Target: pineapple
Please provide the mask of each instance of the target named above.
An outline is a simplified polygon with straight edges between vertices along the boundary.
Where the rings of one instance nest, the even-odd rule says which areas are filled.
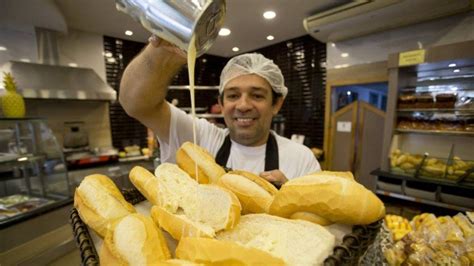
[[[2,108],[4,116],[10,118],[20,118],[25,116],[25,105],[24,100],[22,96],[16,92],[17,86],[13,77],[10,73],[5,73],[4,71],[4,76],[3,80],[6,92],[1,98]]]

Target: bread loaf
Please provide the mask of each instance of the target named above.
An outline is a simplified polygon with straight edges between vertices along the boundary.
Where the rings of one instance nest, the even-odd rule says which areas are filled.
[[[176,161],[179,167],[189,174],[192,178],[196,180],[196,165],[197,163],[198,175],[198,182],[202,184],[215,183],[225,172],[224,168],[223,168],[215,162],[215,160],[206,150],[201,147],[190,142],[185,142],[178,150],[176,154]]]
[[[232,171],[220,177],[217,183],[218,185],[228,189],[234,193],[238,198],[241,204],[243,214],[252,213],[268,213],[269,208],[274,196],[278,190],[270,183],[266,180],[252,173],[244,171]]]
[[[151,219],[141,214],[130,214],[114,223],[112,227],[107,233],[100,254],[100,263],[103,265],[156,265],[161,261],[169,259],[171,256],[161,231],[156,227]]]
[[[76,190],[74,197],[74,205],[78,212],[82,220],[100,236],[104,238],[109,224],[115,220],[123,217],[135,212],[134,207],[126,201],[121,193],[114,183],[107,176],[96,174],[85,177]]]
[[[232,228],[238,221],[240,216],[241,208],[240,204],[236,196],[231,192],[223,188],[213,185],[200,185],[175,164],[163,163],[155,171],[155,176],[145,169],[138,166],[133,169],[130,173],[130,179],[135,186],[140,190],[147,199],[155,205],[151,211],[153,220],[162,228],[168,232],[176,239],[189,235],[198,236],[213,237],[217,231]]]
[[[205,264],[193,262],[188,260],[176,259],[169,259],[165,261],[161,261],[159,265],[162,266],[200,266],[205,266]]]
[[[283,260],[274,256],[267,252],[251,247],[246,247],[237,243],[229,241],[219,241],[214,239],[202,238],[187,238],[189,237],[181,239],[176,250],[176,257],[208,265],[280,265],[285,265]]]
[[[315,223],[320,225],[323,226],[332,225],[330,224],[334,223],[329,220],[317,215],[313,213],[307,212],[296,212],[289,216],[290,219],[296,219],[303,220]]]
[[[288,265],[321,265],[325,259],[330,255],[335,244],[335,237],[322,226],[302,220],[292,220],[265,214],[251,214],[242,216],[238,225],[231,230],[220,232],[215,239],[235,242],[241,245],[262,250],[271,254],[276,257],[281,259]]]
[[[382,218],[385,214],[385,208],[383,204],[377,196],[363,186],[352,180],[326,172],[324,173],[318,173],[293,179],[284,184],[275,196],[270,208],[270,213],[276,215],[284,217],[289,217],[297,212],[309,212],[317,215],[332,222],[348,224],[369,224]]]

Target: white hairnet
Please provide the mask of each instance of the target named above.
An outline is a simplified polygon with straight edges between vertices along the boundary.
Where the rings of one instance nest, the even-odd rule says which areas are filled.
[[[265,79],[271,86],[274,91],[286,97],[288,90],[284,83],[284,78],[281,71],[277,65],[271,60],[258,53],[247,53],[235,57],[228,61],[228,62],[222,71],[220,78],[220,83],[219,92],[222,93],[226,84],[231,80],[242,75],[255,74]]]

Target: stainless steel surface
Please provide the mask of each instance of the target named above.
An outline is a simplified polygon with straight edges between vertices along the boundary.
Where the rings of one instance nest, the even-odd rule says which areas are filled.
[[[10,61],[5,69],[13,74],[17,82],[20,94],[27,98],[54,99],[89,100],[104,100],[111,101],[117,99],[117,93],[96,74],[93,70],[88,68],[70,67],[55,65],[40,64],[15,61]]]
[[[116,6],[118,10],[128,14],[143,25],[148,30],[154,34],[174,44],[183,50],[187,50],[194,34],[197,41],[195,40],[197,56],[204,54],[209,49],[216,38],[219,30],[223,23],[225,12],[225,0],[182,0],[178,1],[168,0],[116,0]]]

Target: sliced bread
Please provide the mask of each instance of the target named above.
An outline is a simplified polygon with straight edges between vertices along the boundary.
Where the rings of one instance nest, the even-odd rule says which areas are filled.
[[[175,239],[179,239],[184,236],[197,236],[214,237],[216,232],[222,230],[232,228],[238,222],[240,215],[241,207],[237,197],[231,192],[224,188],[212,185],[203,185],[199,184],[175,164],[164,163],[157,167],[154,175],[144,168],[137,166],[130,173],[130,179],[137,189],[142,192],[145,197],[156,206],[152,208],[151,212],[153,220],[162,228],[171,234]]]
[[[94,174],[85,177],[76,190],[74,197],[74,205],[78,211],[79,215],[83,221],[101,237],[104,238],[107,231],[107,227],[115,220],[136,212],[133,206],[125,200],[122,194],[111,179],[104,175]]]
[[[220,232],[215,239],[235,242],[244,246],[258,249],[270,253],[274,256],[281,259],[288,265],[321,265],[325,259],[331,254],[335,243],[335,237],[322,226],[309,222],[301,220],[292,220],[266,214],[249,214],[241,217],[239,224],[231,230]]]
[[[176,154],[176,161],[179,167],[187,173],[195,180],[202,184],[216,183],[218,180],[225,172],[224,168],[217,164],[214,158],[210,155],[208,151],[201,147],[190,142],[185,142],[178,150]],[[196,176],[196,163],[197,165],[198,176]]]
[[[164,237],[159,228],[153,223],[152,219],[141,214],[130,214],[115,222],[107,233],[103,246],[100,253],[100,263],[103,265],[155,265],[164,260],[170,259],[171,256]]]
[[[217,182],[218,185],[226,188],[233,192],[238,198],[242,206],[242,214],[253,213],[268,213],[270,205],[273,199],[273,197],[278,191],[273,185],[266,180],[252,173],[245,171],[232,171],[223,175]]]

